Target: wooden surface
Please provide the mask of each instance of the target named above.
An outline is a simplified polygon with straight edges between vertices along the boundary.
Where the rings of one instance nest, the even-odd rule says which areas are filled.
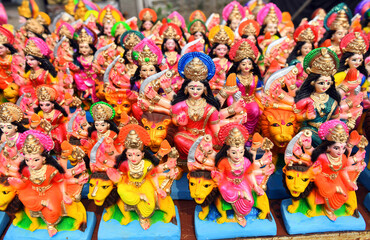
[[[366,231],[356,232],[327,233],[319,234],[295,235],[289,236],[286,232],[280,211],[280,204],[281,200],[271,200],[270,202],[271,210],[276,222],[278,231],[277,232],[277,236],[273,237],[255,238],[247,238],[250,239],[258,239],[287,240],[291,239],[298,240],[319,239],[332,240],[339,240],[354,239],[361,240],[370,239],[370,214],[364,206],[363,203],[365,197],[368,192],[363,186],[359,184],[359,190],[357,191],[358,203],[358,208],[365,220],[366,224]],[[194,201],[174,200],[175,204],[177,206],[180,213],[181,229],[181,240],[196,240],[194,230],[194,211],[196,205]],[[103,208],[96,206],[93,201],[84,198],[82,201],[88,211],[95,212],[97,219],[97,224],[94,231],[93,240],[97,239],[98,228]],[[2,240],[7,229],[6,229],[1,237]],[[7,228],[9,227],[10,223],[9,223]]]

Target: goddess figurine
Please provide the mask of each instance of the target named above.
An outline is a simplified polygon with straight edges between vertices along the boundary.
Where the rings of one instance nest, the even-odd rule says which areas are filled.
[[[260,160],[256,161],[254,159],[254,155],[246,149],[245,144],[248,139],[248,130],[244,127],[236,123],[231,123],[221,127],[219,134],[220,141],[224,144],[220,151],[217,154],[215,160],[218,170],[212,172],[213,179],[217,182],[219,190],[224,200],[228,203],[230,203],[235,213],[236,221],[243,227],[245,227],[247,223],[245,216],[249,214],[254,204],[254,198],[252,194],[252,190],[255,191],[258,196],[263,196],[267,199],[263,188],[261,187],[267,182],[263,183],[263,176],[268,176],[272,174],[274,170],[274,166],[272,163],[272,156],[271,152],[267,152]],[[260,218],[262,219],[266,218],[266,215]]]
[[[328,47],[336,53],[339,58],[341,57],[340,43],[342,39],[348,32],[350,26],[350,22],[352,15],[349,8],[344,4],[346,3],[341,3],[336,6],[332,9],[330,11],[326,16],[324,20],[324,25],[326,32],[323,37],[318,44],[321,47]]]
[[[313,140],[313,146],[317,146],[321,141],[317,134],[319,128],[321,124],[331,119],[339,118],[339,109],[341,98],[335,87],[334,77],[333,76],[337,70],[338,62],[338,58],[334,51],[327,48],[318,48],[313,50],[305,57],[303,66],[308,76],[296,94],[294,110],[299,121],[303,121],[301,126],[301,130],[307,129],[312,130],[313,134],[312,138]]]
[[[116,22],[123,21],[124,19],[121,13],[111,5],[108,4],[107,6],[102,9],[99,13],[97,21],[102,26],[103,30],[104,31],[99,34],[99,37],[97,45],[97,49],[99,49],[113,42],[114,42],[114,38],[111,34],[112,30],[113,27]]]
[[[0,26],[0,89],[3,90],[7,88],[13,81],[12,74],[12,67],[13,55],[18,51],[13,47],[14,41],[14,37],[12,33],[4,27]]]
[[[296,45],[293,50],[290,54],[286,61],[286,63],[290,65],[294,65],[298,68],[299,72],[296,83],[297,87],[300,87],[305,79],[307,78],[307,74],[303,71],[303,61],[305,57],[310,51],[314,49],[314,44],[317,42],[318,38],[316,27],[306,24],[298,27],[294,33],[294,38]]]
[[[130,77],[130,78],[134,76],[136,71],[138,67],[134,62],[132,58],[132,49],[139,43],[144,39],[144,35],[138,31],[130,30],[122,34],[120,38],[120,44],[124,49],[125,51],[123,57],[125,61],[125,66],[127,69],[127,73]]]
[[[86,225],[86,212],[82,204],[74,203],[68,194],[64,177],[64,170],[54,158],[48,154],[53,147],[53,140],[47,135],[37,131],[30,130],[23,133],[20,137],[17,146],[24,156],[24,160],[21,162],[19,170],[21,177],[19,178],[12,177],[8,178],[9,183],[17,189],[19,199],[27,209],[28,216],[37,229],[39,225],[38,220],[34,222],[33,218],[41,216],[46,223],[48,232],[51,238],[58,232],[56,226],[60,221],[62,216],[69,215],[69,208],[70,204],[78,205],[78,209],[73,210],[84,217]],[[76,230],[80,227],[80,222],[76,221]]]
[[[249,134],[253,134],[256,126],[258,122],[261,111],[257,102],[255,98],[260,98],[260,93],[262,89],[262,81],[260,70],[256,63],[258,55],[258,50],[254,43],[247,39],[241,39],[233,45],[230,51],[229,57],[233,61],[233,65],[229,71],[228,75],[232,74],[236,74],[236,80],[237,86],[241,92],[244,100],[246,104],[245,110],[247,113],[247,121],[244,126],[249,130]],[[229,107],[234,101],[233,97],[229,96],[227,100]]]
[[[139,18],[142,22],[142,24],[140,27],[140,31],[145,37],[149,37],[152,33],[153,35],[153,27],[157,20],[157,15],[155,11],[149,8],[145,8],[139,12]]]
[[[88,136],[90,139],[90,147],[87,148],[92,148],[98,140],[99,141],[103,137],[109,137],[116,141],[119,131],[116,125],[112,119],[114,118],[115,112],[112,106],[104,102],[98,102],[93,104],[90,108],[90,113],[94,120],[93,125],[88,128]]]
[[[70,69],[75,72],[74,75],[74,79],[76,83],[77,88],[81,93],[83,99],[87,98],[91,96],[93,102],[97,102],[99,100],[96,96],[95,91],[95,81],[97,78],[96,72],[101,68],[93,61],[96,50],[95,46],[97,39],[95,32],[83,25],[75,31],[75,38],[78,43],[78,50],[74,53],[73,58],[73,64],[70,65]]]
[[[239,101],[230,106],[226,109],[220,110],[220,102],[214,96],[211,91],[208,81],[214,76],[215,68],[213,61],[210,57],[202,53],[195,52],[185,54],[180,60],[179,65],[179,73],[185,80],[180,90],[174,98],[172,102],[171,114],[173,123],[180,127],[174,138],[175,145],[179,152],[181,159],[187,159],[189,149],[197,138],[206,134],[211,135],[215,146],[217,142],[216,139],[219,128],[219,121],[242,111],[244,106],[244,102]]]
[[[166,63],[170,70],[173,72],[172,77],[172,86],[175,91],[181,88],[182,81],[177,70],[179,60],[181,56],[181,48],[179,42],[182,37],[182,33],[180,28],[176,25],[172,23],[162,25],[160,29],[159,33],[163,40],[161,49],[164,57],[165,57]]]
[[[205,24],[202,20],[195,19],[189,24],[188,31],[191,35],[188,40],[189,40],[189,43],[193,41],[193,40],[202,39],[200,40],[203,46],[202,52],[203,51],[204,53],[208,53],[209,49],[209,40],[206,34],[207,34],[207,28]]]
[[[15,81],[20,87],[20,94],[26,93],[26,89],[32,89],[32,92],[38,86],[42,84],[52,85],[57,83],[55,77],[58,75],[54,67],[49,60],[49,55],[50,51],[48,47],[45,42],[41,39],[31,37],[27,42],[24,51],[26,54],[26,58],[25,75],[15,80]]]
[[[58,92],[53,88],[47,85],[41,85],[36,88],[36,93],[38,101],[38,106],[34,109],[35,113],[30,120],[30,128],[38,130],[44,132],[50,135],[54,142],[55,143],[54,150],[59,153],[61,150],[61,146],[62,142],[66,140],[66,129],[65,124],[67,120],[68,115],[64,108],[61,107],[57,102],[58,96]]]
[[[22,124],[23,117],[23,113],[21,109],[16,105],[12,103],[4,103],[0,105],[0,129],[2,146],[0,146],[1,150],[0,155],[0,171],[1,175],[17,177],[18,173],[19,165],[22,160],[22,158],[18,155],[18,151],[16,145],[18,141],[20,134],[27,130]]]
[[[240,3],[236,1],[232,1],[224,7],[222,14],[224,21],[226,21],[226,26],[230,27],[230,29],[234,32],[237,28],[239,25],[241,21],[245,16],[245,11],[241,4]]]
[[[168,18],[171,22],[169,23],[172,23],[179,27],[179,28],[181,32],[182,38],[180,38],[178,42],[181,47],[185,46],[187,40],[187,35],[185,34],[188,34],[187,31],[185,20],[183,16],[179,13],[176,11],[175,11],[168,15],[167,20]]]
[[[208,36],[212,47],[211,47],[209,55],[213,60],[216,67],[216,71],[215,76],[211,79],[209,83],[214,95],[217,95],[220,89],[225,85],[226,79],[226,75],[230,68],[232,64],[229,60],[229,52],[231,44],[234,42],[234,33],[230,28],[225,26],[217,25],[211,29]]]
[[[282,19],[282,14],[280,10],[275,4],[271,3],[264,5],[264,7],[258,12],[257,18],[257,22],[261,25],[260,36],[259,35],[258,40],[260,47],[264,50],[272,41],[276,40],[281,37],[281,36],[278,30],[278,26]]]
[[[121,199],[125,205],[125,211],[132,210],[138,214],[141,227],[146,230],[151,226],[151,217],[157,209],[165,212],[162,222],[169,223],[175,216],[175,208],[171,197],[166,192],[159,183],[158,174],[169,168],[174,168],[177,160],[169,162],[164,168],[159,166],[159,160],[152,154],[146,146],[150,143],[150,136],[143,127],[135,124],[129,124],[122,128],[119,135],[120,142],[124,142],[125,149],[122,154],[118,156],[116,166],[122,174],[122,177],[115,169],[108,169],[107,174],[117,185],[117,191]]]

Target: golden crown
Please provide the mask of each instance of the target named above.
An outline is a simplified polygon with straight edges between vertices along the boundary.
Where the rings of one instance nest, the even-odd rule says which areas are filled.
[[[257,0],[256,6],[253,8],[252,13],[254,16],[257,16],[258,12],[263,8],[265,4],[264,5],[263,0]]]
[[[22,150],[23,154],[40,154],[44,151],[44,147],[43,146],[40,142],[39,139],[31,134],[28,134],[26,138],[23,145]]]
[[[243,34],[248,36],[250,35],[254,35],[255,37],[257,30],[252,23],[249,23],[248,25],[244,27],[243,32]]]
[[[242,18],[242,16],[240,12],[237,4],[234,4],[233,10],[231,12],[228,18],[230,20],[238,19],[241,20]]]
[[[232,44],[233,40],[228,34],[225,30],[224,26],[220,26],[220,28],[218,32],[211,38],[210,39],[211,44],[217,43],[221,44],[225,44],[230,45]]]
[[[23,119],[23,113],[21,108],[14,104],[9,102],[8,102],[0,105],[0,122],[6,123],[19,122]]]
[[[118,24],[118,25],[115,32],[115,37],[118,36],[122,35],[123,33],[127,31],[127,30],[124,26],[123,24]]]
[[[175,29],[171,26],[169,26],[163,33],[163,37],[167,39],[174,39],[178,40],[180,39],[180,35],[178,35]]]
[[[158,56],[152,52],[148,45],[145,45],[142,51],[140,52],[138,52],[137,59],[138,63],[140,66],[147,65],[154,65],[158,64]]]
[[[93,37],[88,34],[85,28],[82,28],[79,35],[78,34],[77,41],[79,43],[85,43],[92,44],[93,40]]]
[[[139,136],[136,132],[135,130],[131,130],[127,136],[125,140],[125,149],[138,149],[142,150],[144,145]]]
[[[270,7],[269,11],[264,20],[263,23],[267,25],[269,23],[273,23],[278,24],[279,22],[279,20],[276,14],[275,9],[274,7]]]
[[[96,105],[92,106],[92,111],[91,109],[92,116],[95,122],[96,121],[102,121],[111,119],[113,115],[113,109],[109,106],[103,103],[98,103],[100,104],[94,104]]]
[[[106,12],[102,21],[103,25],[107,24],[105,23],[111,24],[109,23],[115,24],[116,21],[112,14],[111,9],[109,8],[107,8]]]
[[[187,64],[186,65],[184,69],[184,74],[186,78],[191,80],[194,81],[201,81],[206,79],[208,75],[208,69],[207,67],[199,58],[195,57]]]
[[[338,11],[338,13],[335,19],[330,26],[330,30],[348,29],[350,25],[349,24],[348,18],[346,13],[345,10],[341,9],[343,10]]]
[[[315,36],[311,28],[310,27],[306,29],[300,33],[298,37],[298,41],[309,42],[314,42]]]
[[[243,135],[237,127],[235,127],[230,131],[228,136],[227,137],[225,141],[225,143],[231,147],[239,147],[244,146],[244,145],[246,141]]]
[[[27,43],[25,48],[24,51],[26,54],[27,55],[32,55],[37,57],[42,58],[44,57],[42,53],[41,54],[41,50],[37,47],[36,43],[32,40],[29,40]]]
[[[83,19],[85,15],[88,10],[87,8],[82,0],[80,0],[77,5],[77,8],[74,14],[74,16],[76,20],[81,19]]]
[[[344,53],[347,52],[351,52],[363,55],[364,54],[366,53],[367,49],[366,49],[367,47],[365,41],[359,32],[355,32],[355,38],[350,41],[344,49],[342,49],[343,54]]]
[[[139,36],[138,36],[134,33],[129,33],[124,40],[124,45],[125,49],[133,49],[141,40]]]
[[[25,28],[28,31],[30,31],[40,35],[44,33],[44,28],[37,20],[32,18],[33,19],[29,19],[26,21]]]
[[[62,25],[59,31],[59,35],[60,37],[65,36],[69,39],[72,39],[73,37],[72,33],[71,33],[65,25]]]
[[[0,44],[5,44],[9,42],[7,37],[4,35],[0,33]]]
[[[319,74],[325,76],[331,76],[335,74],[337,70],[336,68],[335,59],[332,58],[328,52],[327,48],[322,48],[321,51],[321,55],[317,58],[312,61],[311,66],[306,69],[307,74],[314,73]]]
[[[149,9],[147,12],[146,10],[144,14],[143,15],[143,21],[142,19],[143,23],[145,21],[152,21],[153,17],[150,12]]]
[[[328,134],[326,135],[326,139],[329,141],[339,142],[342,143],[346,143],[348,138],[348,134],[347,133],[342,125],[343,124],[337,124],[334,128],[330,129]]]
[[[53,88],[46,86],[41,86],[36,89],[36,94],[39,101],[55,101],[57,97],[57,92]]]
[[[234,60],[235,62],[239,62],[246,58],[249,58],[253,60],[253,62],[256,58],[256,56],[253,50],[249,44],[248,42],[244,41],[245,42],[241,43],[235,55],[235,59]]]
[[[197,32],[201,32],[205,34],[206,32],[205,26],[201,23],[203,22],[197,21],[196,21],[191,25],[190,29],[190,33],[193,34]]]

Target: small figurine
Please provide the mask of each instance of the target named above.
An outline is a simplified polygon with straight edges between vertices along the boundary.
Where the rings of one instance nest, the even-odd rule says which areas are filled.
[[[232,31],[235,31],[239,25],[241,20],[245,17],[245,11],[241,4],[240,3],[236,1],[232,1],[224,7],[222,14],[224,21],[226,21],[226,26],[230,27]]]
[[[103,8],[99,13],[97,21],[102,27],[103,31],[100,35],[98,40],[97,49],[99,49],[102,47],[106,46],[114,41],[114,37],[111,34],[112,29],[115,23],[121,21],[125,20],[124,19],[121,13],[111,5],[108,4],[108,5]]]
[[[191,35],[188,40],[190,42],[189,43],[195,40],[200,39],[201,39],[200,42],[203,46],[204,47],[200,50],[204,53],[208,53],[209,49],[209,44],[210,46],[209,40],[206,34],[207,34],[207,28],[205,24],[202,20],[196,19],[191,22],[190,23],[188,27],[188,31]]]
[[[267,4],[258,12],[256,21],[261,25],[260,35],[258,38],[258,42],[262,50],[263,49],[264,50],[272,41],[276,40],[281,37],[281,36],[278,30],[278,26],[282,19],[282,14],[280,10],[275,4],[271,3]]]

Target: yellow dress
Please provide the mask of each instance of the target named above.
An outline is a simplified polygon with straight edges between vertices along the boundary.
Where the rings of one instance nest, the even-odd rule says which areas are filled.
[[[150,173],[153,168],[152,163],[148,160],[143,159],[138,165],[134,165],[135,169],[130,169],[128,161],[123,162],[120,167],[120,171],[124,173],[123,180],[117,184],[117,191],[121,198],[124,203],[128,206],[128,210],[135,210],[140,218],[150,218],[156,208],[156,195],[155,190]],[[143,199],[142,194],[145,194],[146,198],[147,199]]]

